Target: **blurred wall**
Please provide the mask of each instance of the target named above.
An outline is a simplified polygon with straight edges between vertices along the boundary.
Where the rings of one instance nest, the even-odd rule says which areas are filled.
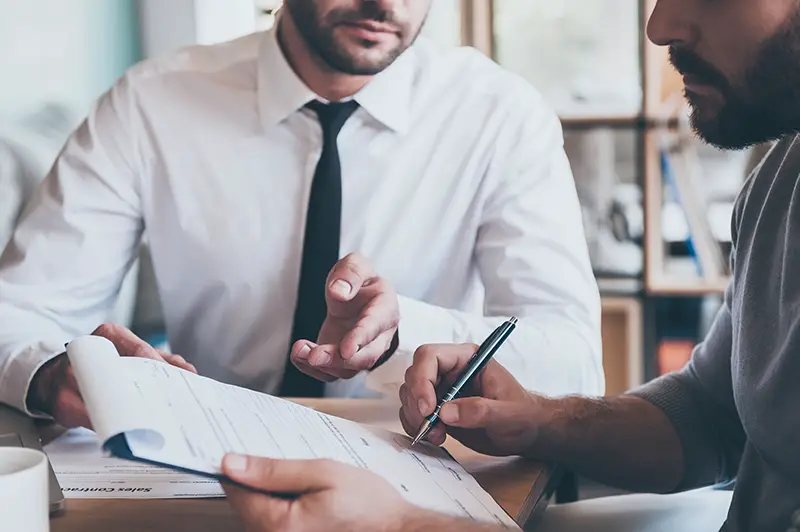
[[[64,103],[79,114],[84,114],[93,100],[111,85],[118,76],[140,57],[137,19],[134,0],[0,0],[0,111],[0,117],[18,117],[34,112],[46,102]]]
[[[137,0],[138,10],[141,26],[141,40],[144,57],[156,57],[187,45],[198,44],[211,44],[230,40],[256,31],[256,8],[253,0]]]

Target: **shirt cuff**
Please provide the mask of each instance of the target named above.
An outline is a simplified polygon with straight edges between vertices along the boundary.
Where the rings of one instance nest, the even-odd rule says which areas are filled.
[[[629,395],[644,399],[658,408],[665,414],[676,431],[682,446],[684,461],[684,470],[682,480],[674,492],[681,492],[709,485],[709,479],[716,479],[720,470],[719,456],[713,445],[709,444],[708,424],[704,420],[700,410],[702,406],[690,389],[674,375],[666,375],[629,392]]]
[[[0,401],[32,417],[44,419],[52,419],[49,415],[28,408],[27,400],[31,384],[38,371],[48,362],[60,355],[64,351],[62,343],[60,348],[48,343],[32,346],[24,349],[12,357],[0,377]]]
[[[447,328],[443,327],[437,313],[446,312],[437,307],[402,296],[398,296],[400,319],[397,350],[383,363],[366,374],[365,382],[366,388],[387,396],[396,396],[404,380],[405,371],[411,366],[416,349],[422,345],[434,343],[449,343],[453,341],[442,334]]]
[[[423,345],[445,343],[456,343],[456,334],[453,334],[448,311],[430,304],[398,295],[400,315],[400,326],[401,332],[396,355],[412,357],[417,349]]]

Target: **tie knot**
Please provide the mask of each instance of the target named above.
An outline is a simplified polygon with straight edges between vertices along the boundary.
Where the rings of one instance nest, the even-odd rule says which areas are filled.
[[[308,102],[307,107],[315,112],[317,115],[323,130],[327,134],[332,134],[337,135],[347,120],[357,109],[359,105],[355,100],[327,104],[317,101]]]

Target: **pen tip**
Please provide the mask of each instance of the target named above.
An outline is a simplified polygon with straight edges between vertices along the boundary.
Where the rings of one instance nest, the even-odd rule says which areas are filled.
[[[509,321],[511,323],[509,324],[516,325],[518,322],[518,318],[516,317],[511,317]]]

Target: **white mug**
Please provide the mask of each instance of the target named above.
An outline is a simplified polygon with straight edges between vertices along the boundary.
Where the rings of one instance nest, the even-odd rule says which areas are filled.
[[[0,518],[2,530],[26,532],[49,532],[50,528],[49,523],[48,458],[42,451],[17,447],[0,447]]]

